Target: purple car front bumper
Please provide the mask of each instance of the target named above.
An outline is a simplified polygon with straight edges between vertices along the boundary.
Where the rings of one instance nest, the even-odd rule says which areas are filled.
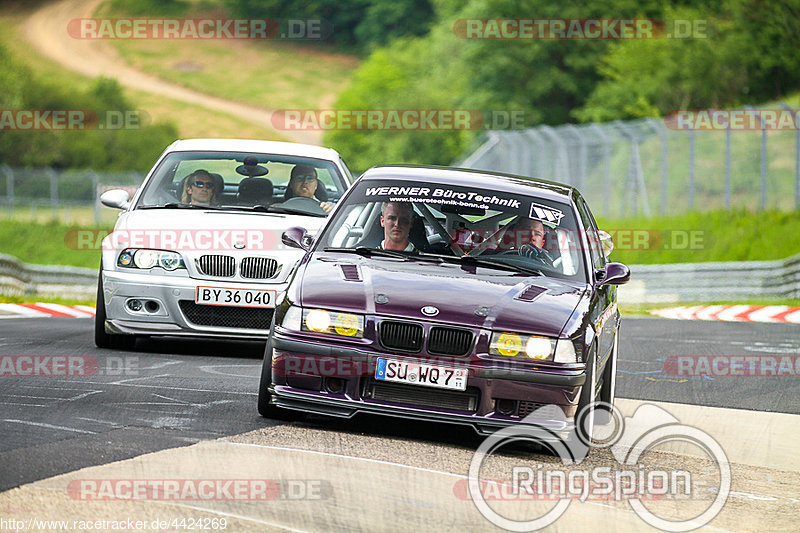
[[[558,435],[566,435],[572,428],[581,388],[587,378],[584,365],[542,366],[538,367],[494,359],[481,352],[481,347],[488,346],[488,333],[479,336],[472,353],[462,357],[436,357],[427,355],[391,353],[368,346],[358,347],[315,339],[277,327],[270,338],[272,353],[272,400],[278,407],[312,413],[349,418],[360,412],[413,419],[470,425],[480,434],[489,434],[504,427],[522,422],[535,424],[547,428]],[[389,382],[377,379],[375,372],[379,358],[440,365],[469,370],[465,390],[453,390],[421,385]]]

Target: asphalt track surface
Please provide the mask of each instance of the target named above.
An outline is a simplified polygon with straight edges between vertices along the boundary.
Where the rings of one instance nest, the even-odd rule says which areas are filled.
[[[87,377],[0,377],[0,491],[84,467],[104,464],[160,450],[287,424],[260,417],[255,408],[263,347],[262,343],[142,339],[134,352],[99,350],[92,343],[92,319],[0,319],[0,355],[89,356],[97,361],[97,372]],[[618,374],[618,397],[795,414],[800,414],[798,376],[739,377],[675,376],[664,371],[665,360],[674,355],[793,356],[800,354],[800,329],[796,325],[678,321],[654,318],[623,318]],[[477,447],[481,441],[471,429],[429,424],[391,423],[371,417],[346,421],[322,418],[310,418],[302,426],[348,433],[370,434],[436,443],[445,447],[452,443]]]

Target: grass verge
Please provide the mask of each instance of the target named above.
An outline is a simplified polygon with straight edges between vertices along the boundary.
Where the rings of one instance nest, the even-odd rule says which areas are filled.
[[[61,265],[92,268],[97,269],[100,261],[100,250],[98,246],[88,250],[78,249],[74,231],[82,227],[53,221],[47,222],[38,222],[18,220],[0,220],[0,253],[12,255],[25,263]],[[110,227],[98,228],[102,234],[112,231]]]
[[[756,213],[741,210],[731,211],[694,212],[679,216],[667,217],[612,219],[598,218],[598,226],[614,236],[615,248],[610,257],[614,261],[630,264],[659,264],[693,262],[779,260],[800,253],[800,212],[765,211]]]

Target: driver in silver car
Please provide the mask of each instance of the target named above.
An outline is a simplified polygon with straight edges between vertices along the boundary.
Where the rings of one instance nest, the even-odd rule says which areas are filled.
[[[331,203],[318,200],[315,196],[316,189],[320,184],[318,179],[316,170],[312,166],[298,164],[292,169],[286,199],[293,197],[303,197],[312,198],[318,201],[320,206],[326,213],[330,213],[334,207]]]

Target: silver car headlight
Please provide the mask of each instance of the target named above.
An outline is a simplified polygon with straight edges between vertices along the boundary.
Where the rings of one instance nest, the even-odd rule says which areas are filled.
[[[186,268],[181,255],[176,252],[171,251],[147,249],[125,249],[120,253],[117,264],[119,267],[136,268],[145,270],[158,267],[168,271],[173,271],[180,268]]]

